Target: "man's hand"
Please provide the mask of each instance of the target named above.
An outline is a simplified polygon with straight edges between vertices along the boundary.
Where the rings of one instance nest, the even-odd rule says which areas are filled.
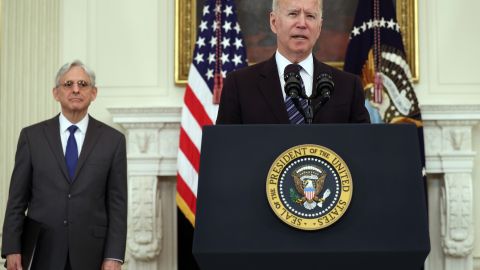
[[[105,260],[104,261],[102,265],[102,270],[121,270],[121,264],[119,261],[111,260],[107,260],[109,259]]]
[[[23,270],[21,263],[21,254],[10,254],[6,256],[7,264],[7,270]]]

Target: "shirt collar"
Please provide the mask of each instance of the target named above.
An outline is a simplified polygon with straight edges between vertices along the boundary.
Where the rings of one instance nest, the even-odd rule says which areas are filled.
[[[293,63],[286,58],[277,50],[275,55],[276,61],[280,76],[283,80],[284,71],[286,66]],[[298,63],[302,68],[309,76],[313,77],[313,68],[314,70],[313,61],[313,56],[314,55],[310,54],[307,58],[302,61]]]
[[[63,114],[64,113],[60,113],[59,119],[60,127],[60,131],[63,132],[67,131],[68,128],[72,125],[76,125],[78,128],[79,132],[85,134],[87,130],[89,120],[89,116],[87,113],[86,116],[84,118],[77,123],[75,124],[71,123]]]

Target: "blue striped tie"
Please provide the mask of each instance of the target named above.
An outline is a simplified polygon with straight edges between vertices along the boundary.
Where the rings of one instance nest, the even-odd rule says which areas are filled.
[[[303,116],[298,110],[295,106],[291,97],[287,97],[285,101],[288,116],[289,116],[290,123],[295,124],[304,124],[305,120]],[[307,104],[306,100],[302,98],[299,98],[300,104],[302,108],[306,108]]]
[[[70,178],[70,182],[74,181],[73,180],[78,159],[78,149],[76,140],[74,135],[78,127],[74,125],[73,125],[68,128],[70,134],[68,138],[65,154],[65,157],[66,163]]]

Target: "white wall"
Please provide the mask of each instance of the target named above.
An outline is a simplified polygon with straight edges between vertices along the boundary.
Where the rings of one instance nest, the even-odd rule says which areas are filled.
[[[9,184],[14,161],[14,156],[17,144],[18,135],[22,127],[26,126],[51,117],[57,112],[57,105],[52,96],[51,91],[53,84],[52,74],[56,72],[58,64],[58,27],[59,23],[58,12],[58,0],[33,0],[11,1],[0,1],[0,95],[0,224],[3,224]]]
[[[112,125],[111,117],[105,108],[114,107],[137,106],[181,106],[183,94],[183,87],[177,87],[174,83],[174,24],[175,4],[173,0],[166,1],[148,0],[133,1],[129,0],[64,0],[62,7],[62,25],[60,46],[62,50],[60,54],[61,62],[67,62],[77,58],[83,60],[97,73],[99,94],[90,111],[94,116]]]
[[[419,1],[419,21],[420,69],[420,82],[416,88],[421,104],[480,104],[480,78],[479,74],[480,52],[478,45],[480,38],[477,27],[480,23],[478,12],[480,8],[480,1],[472,0],[449,1],[445,0],[436,1],[431,0],[427,1]]]

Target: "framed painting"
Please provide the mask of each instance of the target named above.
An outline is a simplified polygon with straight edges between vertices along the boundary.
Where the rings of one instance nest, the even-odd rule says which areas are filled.
[[[322,61],[339,68],[343,67],[344,56],[348,45],[348,39],[352,26],[358,0],[325,0],[322,31],[318,42],[314,49],[315,56]],[[247,50],[247,57],[250,64],[266,60],[276,51],[276,39],[269,26],[269,15],[271,8],[271,1],[235,0],[238,19],[241,26],[243,35]],[[180,84],[185,84],[187,79],[195,43],[197,26],[199,22],[202,8],[205,0],[176,0],[175,43],[175,83]],[[419,77],[418,52],[418,8],[417,0],[393,0],[396,6],[397,20],[400,24],[407,57],[412,73],[414,81],[418,81]]]

